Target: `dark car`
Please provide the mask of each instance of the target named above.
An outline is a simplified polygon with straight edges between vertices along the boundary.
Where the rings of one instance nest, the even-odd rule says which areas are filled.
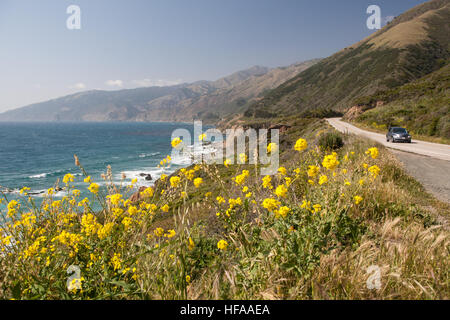
[[[398,142],[404,142],[411,143],[411,136],[405,128],[397,127],[391,127],[386,135],[386,138],[387,142],[393,142],[391,143]]]

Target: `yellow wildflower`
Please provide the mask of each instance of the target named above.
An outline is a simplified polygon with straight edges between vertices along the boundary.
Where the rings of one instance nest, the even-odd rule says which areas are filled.
[[[334,152],[330,155],[325,156],[322,163],[323,167],[327,168],[327,169],[332,171],[333,170],[339,165],[339,161],[337,159],[337,153]]]
[[[379,152],[377,148],[375,147],[371,148],[369,148],[365,153],[371,156],[373,158],[371,159],[376,159],[378,156]]]
[[[114,253],[114,255],[112,259],[111,258],[111,263],[113,266],[115,271],[121,268],[122,264],[121,254],[119,253]]]
[[[322,175],[319,180],[319,185],[322,185],[327,183],[328,181],[328,177],[326,175]]]
[[[91,183],[89,187],[88,186],[88,190],[92,193],[97,194],[99,190],[99,185],[95,183]]]
[[[376,165],[369,167],[368,170],[369,172],[372,177],[375,178],[379,175],[380,171],[380,168]]]
[[[286,175],[287,173],[287,171],[285,167],[280,167],[279,169],[278,167],[278,172],[282,175]]]
[[[153,196],[154,192],[153,188],[151,187],[146,188],[143,192],[142,190],[141,195],[145,198],[151,198]]]
[[[278,197],[282,197],[285,198],[286,196],[286,192],[287,194],[288,190],[285,185],[280,185],[276,188],[275,193]]]
[[[197,178],[193,180],[195,181],[193,182],[195,187],[197,188],[203,183],[203,179],[201,178]]]
[[[270,175],[269,177],[268,175],[266,176],[262,179],[263,183],[263,188],[270,189],[274,188],[273,187],[271,183],[272,179]]]
[[[227,167],[232,163],[230,159],[226,159],[224,162],[225,167],[229,168]]]
[[[357,206],[363,199],[362,197],[357,195],[358,196],[354,196],[354,201]]]
[[[306,149],[308,145],[306,140],[304,139],[298,139],[296,142],[296,143],[294,147],[295,150],[300,152]]]
[[[172,230],[168,230],[168,232],[165,236],[165,237],[170,238],[174,237],[176,234],[175,230],[171,229]]]
[[[225,203],[226,202],[224,198],[220,196],[219,195],[216,199],[219,204]]]
[[[266,198],[265,200],[264,198],[263,204],[262,202],[263,207],[267,209],[267,210],[272,212],[273,211],[281,204],[278,200],[271,198]]]
[[[127,228],[133,223],[133,219],[129,217],[124,217],[122,221],[122,223],[125,227],[125,229],[129,229]]]
[[[313,177],[317,176],[317,175],[319,172],[319,167],[315,166],[309,166],[309,168],[307,172],[307,173],[309,177]]]
[[[68,184],[69,182],[73,182],[74,180],[74,176],[71,174],[69,173],[65,175],[63,179],[63,183]]]
[[[285,206],[281,207],[280,208],[277,212],[277,214],[282,216],[284,219],[287,215],[291,210],[291,209]]]
[[[191,251],[194,249],[195,245],[195,244],[192,238],[190,237],[189,236],[188,243],[188,250]]]
[[[122,200],[122,197],[124,197],[120,194],[113,194],[115,195],[110,195],[106,197],[110,200],[111,204],[116,206],[120,204]]]
[[[223,250],[223,251],[227,249],[228,245],[228,242],[224,240],[220,240],[217,244],[218,249]]]
[[[278,151],[278,145],[275,143],[269,143],[269,145],[267,147],[267,153],[272,153],[272,152],[274,153]]]
[[[180,177],[176,176],[170,178],[170,183],[172,187],[176,188],[179,184],[181,180]]]
[[[178,137],[177,137],[173,139],[171,143],[172,147],[175,148],[183,141]]]
[[[164,233],[164,229],[163,229],[159,227],[154,230],[154,234],[158,237],[162,237]]]

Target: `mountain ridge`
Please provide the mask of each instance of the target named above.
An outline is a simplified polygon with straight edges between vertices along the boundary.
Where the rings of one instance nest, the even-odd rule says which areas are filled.
[[[203,80],[164,87],[145,87],[112,91],[102,90],[90,90],[56,98],[0,113],[0,121],[152,121],[187,121],[204,116],[208,117],[208,112],[213,109],[220,110],[222,105],[231,101],[229,95],[233,95],[234,100],[242,99],[246,101],[243,106],[266,90],[273,88],[316,62],[316,59],[290,65],[286,67],[271,68],[260,66],[253,66],[247,69],[238,71],[214,81],[207,81]],[[228,105],[223,109],[233,113],[236,108],[243,107],[238,103]],[[213,112],[214,118],[222,116],[220,112]],[[244,90],[240,91],[239,87],[241,83],[245,84]]]
[[[368,37],[324,59],[271,91],[260,101],[256,102],[246,111],[245,116],[254,118],[263,117],[270,117],[275,113],[279,115],[289,115],[298,114],[306,110],[323,108],[344,111],[350,107],[357,98],[374,94],[378,91],[387,90],[420,78],[442,67],[450,58],[450,40],[448,36],[450,32],[450,0],[433,0],[415,7],[396,18],[387,26]],[[422,30],[421,34],[417,35],[417,30]],[[422,28],[425,22],[427,28]],[[415,29],[411,26],[420,26]],[[409,28],[404,27],[405,22]]]

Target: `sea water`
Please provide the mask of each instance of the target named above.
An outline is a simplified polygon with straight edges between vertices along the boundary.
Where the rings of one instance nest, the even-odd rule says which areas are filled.
[[[163,169],[158,167],[161,160],[171,153],[171,136],[173,131],[180,128],[189,130],[193,135],[193,125],[180,123],[71,123],[55,122],[51,123],[0,123],[0,189],[9,198],[19,197],[19,190],[24,187],[30,187],[29,193],[39,202],[39,198],[43,198],[47,189],[53,186],[59,178],[63,187],[62,179],[68,172],[75,176],[74,186],[82,192],[81,199],[90,195],[81,172],[74,162],[74,153],[78,156],[81,163],[94,182],[103,187],[106,183],[101,177],[109,164],[112,169],[114,182],[118,184],[122,182],[130,184],[132,179],[139,179],[135,187],[152,185],[163,173],[169,175],[179,168],[190,164],[190,159],[182,157],[173,160],[170,167]],[[140,174],[151,174],[152,180],[147,180]],[[64,197],[65,191],[56,192],[56,197]],[[123,174],[126,178],[122,181]]]

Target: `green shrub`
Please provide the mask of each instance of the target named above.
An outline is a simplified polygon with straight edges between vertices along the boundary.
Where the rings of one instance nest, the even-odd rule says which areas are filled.
[[[333,132],[330,132],[323,134],[319,137],[319,141],[318,143],[320,147],[324,150],[336,150],[341,148],[345,145],[344,144],[342,137],[339,133]]]

